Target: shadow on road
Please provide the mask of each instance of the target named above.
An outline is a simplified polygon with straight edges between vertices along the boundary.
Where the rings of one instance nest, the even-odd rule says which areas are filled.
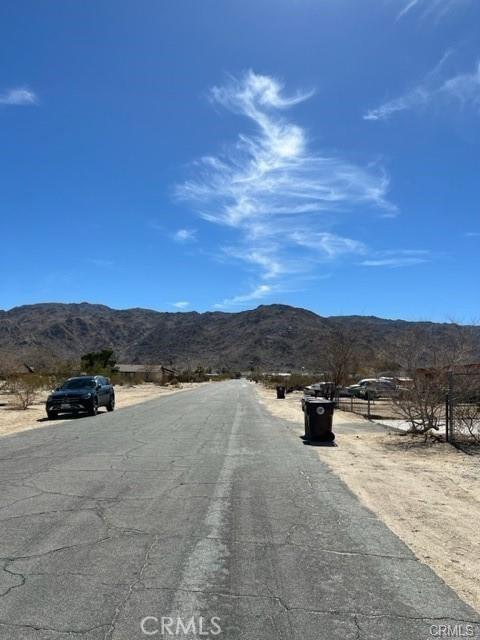
[[[35,421],[39,423],[48,422],[55,422],[56,420],[60,420],[64,421],[69,420],[75,420],[83,418],[93,417],[86,413],[79,413],[75,414],[60,414],[55,418],[51,419],[47,417],[40,418]],[[98,411],[97,416],[103,415],[109,412],[106,411]]]
[[[322,442],[309,440],[305,435],[302,435],[298,437],[303,440],[303,444],[307,446],[322,447],[334,447],[339,446],[334,442]]]

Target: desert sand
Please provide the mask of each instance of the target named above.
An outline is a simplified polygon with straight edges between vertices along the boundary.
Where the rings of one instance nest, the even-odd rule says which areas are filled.
[[[48,420],[45,411],[45,403],[48,392],[46,391],[38,394],[34,403],[26,410],[15,409],[11,395],[0,392],[0,436],[7,435],[26,430],[61,424],[65,419]],[[140,403],[144,401],[194,388],[200,384],[210,384],[208,383],[183,383],[177,387],[161,386],[151,383],[145,383],[132,386],[115,386],[116,404],[117,409]],[[98,412],[107,411],[103,406]]]
[[[334,418],[337,447],[324,447],[315,449],[319,457],[331,467],[368,508],[372,511],[400,538],[407,544],[419,559],[430,566],[468,604],[480,612],[480,454],[477,450],[467,454],[446,443],[424,442],[424,438],[406,435],[375,425],[354,414],[336,411]],[[303,433],[303,415],[300,404],[301,393],[288,394],[286,400],[277,400],[275,391],[258,385],[258,393],[262,402],[274,415],[292,422],[299,434]]]

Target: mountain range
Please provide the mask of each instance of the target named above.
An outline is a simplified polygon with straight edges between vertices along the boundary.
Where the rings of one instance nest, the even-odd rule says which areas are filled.
[[[44,303],[17,307],[7,311],[0,311],[0,358],[17,363],[40,361],[77,359],[86,352],[112,347],[118,362],[143,363],[159,363],[179,369],[198,366],[242,370],[257,368],[268,370],[321,370],[326,351],[339,334],[354,336],[358,354],[362,362],[385,369],[395,362],[402,339],[413,330],[437,345],[452,340],[453,335],[468,339],[468,360],[480,362],[480,327],[460,326],[449,323],[414,322],[384,319],[372,316],[340,316],[322,317],[308,310],[280,304],[262,305],[255,309],[233,313],[219,312],[162,312],[138,308],[116,310],[103,305],[85,303],[78,304]]]

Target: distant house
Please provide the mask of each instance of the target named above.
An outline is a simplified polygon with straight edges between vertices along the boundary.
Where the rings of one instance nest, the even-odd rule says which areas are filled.
[[[263,375],[268,378],[283,378],[287,379],[287,378],[291,377],[292,374],[288,372],[264,372]]]
[[[446,374],[448,373],[464,375],[480,375],[480,363],[472,363],[468,364],[459,364],[447,365],[443,367],[438,368],[432,367],[424,367],[416,369],[417,373],[422,375],[429,376],[437,375],[440,373]]]
[[[168,381],[175,377],[176,371],[159,364],[126,364],[120,363],[115,366],[116,371],[128,378],[150,382],[158,382],[163,383]]]

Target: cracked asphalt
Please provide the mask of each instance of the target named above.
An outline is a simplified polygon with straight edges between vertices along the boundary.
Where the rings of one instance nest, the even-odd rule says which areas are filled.
[[[293,640],[424,639],[442,636],[443,624],[480,635],[479,617],[366,508],[319,459],[317,450],[304,445],[289,424],[273,417],[258,403],[253,386],[243,380],[213,384],[114,412],[2,438],[0,460],[0,638],[11,640],[128,640],[169,637],[167,627],[161,636],[160,618],[195,620],[197,636],[180,631],[177,637],[217,637],[232,640]],[[222,633],[199,636],[198,620],[204,618],[203,633],[219,631],[209,623],[214,616]],[[141,620],[148,617],[146,631],[160,631],[151,637],[141,631]]]

